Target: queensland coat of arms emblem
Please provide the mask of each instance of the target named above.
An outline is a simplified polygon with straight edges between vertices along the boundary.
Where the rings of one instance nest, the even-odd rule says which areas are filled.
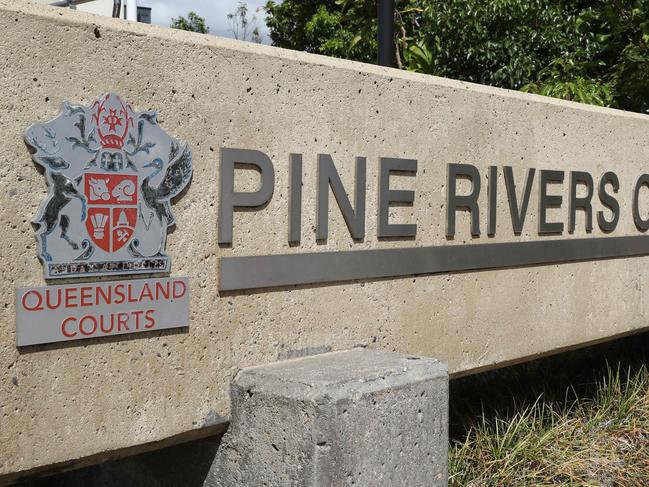
[[[26,129],[25,140],[31,149],[33,161],[44,168],[49,190],[33,222],[46,278],[58,278],[79,276],[169,272],[171,259],[165,254],[166,232],[175,222],[170,200],[179,195],[192,177],[191,152],[187,144],[171,137],[158,124],[155,112],[136,112],[116,94],[110,92],[88,106],[78,106],[65,102],[59,116],[48,122],[34,125]]]

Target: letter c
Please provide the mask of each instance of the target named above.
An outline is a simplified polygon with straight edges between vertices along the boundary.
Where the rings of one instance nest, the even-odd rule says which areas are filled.
[[[66,330],[66,326],[68,322],[75,321],[76,321],[76,317],[67,317],[62,323],[61,327],[61,331],[63,335],[69,338],[73,337],[77,335],[77,332],[68,333]]]
[[[640,191],[643,186],[649,187],[649,174],[644,174],[639,177],[636,183],[634,190],[633,205],[633,214],[634,222],[638,230],[642,232],[646,232],[649,228],[649,219],[644,220],[640,214],[639,203],[639,197]]]

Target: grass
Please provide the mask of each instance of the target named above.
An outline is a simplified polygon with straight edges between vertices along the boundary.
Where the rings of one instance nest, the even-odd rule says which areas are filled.
[[[538,486],[561,485],[588,486],[649,486],[649,371],[645,365],[623,366],[619,362],[614,366],[606,365],[594,382],[569,385],[563,389],[563,398],[557,395],[556,387],[538,395],[532,403],[511,405],[503,412],[498,410],[482,411],[475,420],[463,424],[464,432],[451,441],[449,456],[449,486]],[[552,381],[551,367],[546,373]]]

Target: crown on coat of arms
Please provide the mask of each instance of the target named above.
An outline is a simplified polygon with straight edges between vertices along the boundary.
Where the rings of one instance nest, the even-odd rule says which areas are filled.
[[[132,121],[127,108],[119,97],[113,93],[109,93],[99,100],[92,106],[97,109],[93,115],[93,119],[95,123],[100,140],[101,147],[104,149],[122,149],[129,130],[129,125]]]

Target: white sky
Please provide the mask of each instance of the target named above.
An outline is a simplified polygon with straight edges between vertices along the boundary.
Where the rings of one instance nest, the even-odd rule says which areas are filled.
[[[169,26],[172,18],[182,16],[187,17],[188,12],[193,11],[205,18],[211,34],[228,37],[233,37],[226,14],[233,12],[238,4],[238,0],[138,0],[138,5],[152,8],[152,23],[162,25]],[[268,36],[268,30],[265,24],[263,11],[255,12],[258,7],[264,6],[267,0],[247,0],[247,4],[249,8],[249,18],[253,15],[257,17],[257,25],[264,39],[264,43],[270,43]]]

